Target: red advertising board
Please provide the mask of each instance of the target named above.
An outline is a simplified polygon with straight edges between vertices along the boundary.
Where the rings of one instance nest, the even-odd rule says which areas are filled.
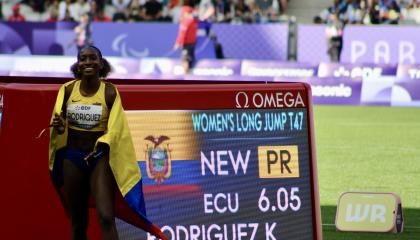
[[[170,239],[322,239],[312,115],[311,95],[309,85],[302,83],[281,83],[263,84],[222,84],[118,85],[135,145],[138,162],[142,172],[146,207],[150,219],[162,228],[163,233]],[[0,140],[1,158],[7,170],[1,177],[3,196],[0,203],[5,210],[5,237],[19,239],[69,239],[69,225],[49,178],[47,161],[48,153],[48,136],[35,140],[40,130],[48,125],[51,111],[59,85],[33,84],[3,84],[3,110]],[[121,239],[154,239],[153,237],[122,222],[117,222]],[[163,137],[162,142],[156,143],[149,139]],[[96,237],[95,225],[91,230],[91,236]],[[95,217],[91,217],[91,222],[95,222]]]

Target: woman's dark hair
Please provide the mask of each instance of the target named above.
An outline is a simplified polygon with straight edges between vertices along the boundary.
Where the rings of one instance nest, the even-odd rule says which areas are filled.
[[[70,69],[76,79],[81,77],[81,73],[79,71],[78,66],[80,58],[80,53],[85,50],[88,49],[93,49],[97,54],[102,63],[102,67],[99,71],[99,77],[108,77],[106,76],[110,73],[112,69],[110,64],[106,59],[102,57],[102,54],[100,50],[96,47],[92,45],[87,45],[89,46],[86,46],[81,49],[80,50],[77,55],[77,62],[72,65]]]

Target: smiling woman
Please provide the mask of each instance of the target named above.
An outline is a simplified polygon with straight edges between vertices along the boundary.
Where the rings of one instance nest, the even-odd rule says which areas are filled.
[[[160,229],[153,225],[146,217],[141,181],[141,174],[136,159],[132,141],[118,91],[114,85],[103,80],[112,69],[107,60],[103,58],[99,49],[93,46],[88,46],[81,49],[77,57],[77,61],[71,68],[76,79],[64,84],[59,91],[54,109],[51,123],[52,127],[50,139],[50,152],[49,167],[56,187],[64,204],[71,221],[72,229],[72,239],[87,239],[86,231],[88,226],[88,211],[90,194],[94,198],[99,222],[103,239],[118,239],[118,235],[115,222],[115,195],[117,188],[126,202],[141,222],[141,227],[160,238],[165,239]],[[121,142],[124,144],[115,144]]]

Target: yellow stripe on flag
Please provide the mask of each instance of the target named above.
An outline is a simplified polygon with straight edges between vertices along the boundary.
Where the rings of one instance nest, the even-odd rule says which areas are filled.
[[[170,156],[172,160],[190,160],[199,159],[199,141],[196,134],[194,132],[191,117],[192,112],[184,111],[126,111],[128,123],[133,139],[136,155],[138,161],[145,161],[146,159],[147,148],[153,146],[154,142],[145,139],[146,137],[151,136],[158,138],[161,136],[166,136],[170,138],[161,142],[159,146],[163,148],[169,148],[170,152]]]

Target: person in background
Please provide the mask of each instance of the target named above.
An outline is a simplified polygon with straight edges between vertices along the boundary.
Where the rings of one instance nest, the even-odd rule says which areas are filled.
[[[121,192],[123,197],[131,194],[126,200],[131,209],[138,219],[144,222],[144,229],[162,239],[166,239],[159,228],[146,219],[144,201],[141,186],[141,173],[137,163],[134,147],[129,129],[117,88],[112,84],[105,81],[106,76],[110,73],[111,67],[108,61],[102,57],[100,50],[93,46],[86,46],[80,50],[77,56],[77,62],[70,68],[76,79],[62,85],[58,93],[51,120],[49,168],[56,188],[70,218],[72,230],[72,239],[83,240],[87,239],[87,230],[89,219],[89,199],[92,195],[95,203],[102,239],[117,240],[118,236],[115,221],[115,202],[116,192],[124,189],[125,193]]]
[[[223,59],[225,58],[222,45],[221,44],[218,40],[217,35],[213,34],[211,37],[212,42],[213,41],[215,52],[216,59]]]
[[[231,22],[231,21],[233,17],[233,5],[230,0],[215,0],[214,4],[216,13],[216,21],[218,22],[222,22],[227,23]]]
[[[124,22],[128,20],[128,11],[130,4],[133,1],[129,0],[112,0],[112,5],[114,6],[115,10],[115,12],[112,17],[112,21],[117,22],[117,21],[121,21]]]
[[[367,20],[363,23],[370,24],[381,24],[381,9],[379,0],[372,0],[370,4],[368,6],[368,10],[367,8],[368,13]]]
[[[24,16],[20,14],[20,4],[16,3],[18,4],[13,5],[12,9],[13,13],[10,17],[9,15],[8,21],[11,22],[25,22],[26,20]]]
[[[198,16],[200,21],[205,21],[212,22],[216,20],[216,13],[215,4],[216,6],[215,0],[201,0],[199,1],[198,10]]]
[[[198,18],[200,22],[200,26],[204,27],[205,32],[206,36],[210,36],[210,32],[213,21],[214,22],[217,20],[216,15],[217,14],[216,9],[216,4],[215,0],[200,0],[198,6]]]
[[[70,22],[75,22],[74,18],[72,17],[69,9],[66,9],[65,12],[64,17],[59,21]]]
[[[58,9],[54,8],[51,8],[50,13],[50,15],[48,19],[47,18],[47,22],[57,22],[58,20]]]
[[[70,12],[75,20],[76,21],[80,21],[81,16],[86,13],[89,12],[91,7],[89,3],[85,0],[78,0],[74,3],[70,4]]]
[[[143,19],[146,21],[159,21],[162,19],[163,7],[162,3],[156,0],[147,0],[143,7]]]
[[[89,18],[89,24],[95,21],[95,19],[98,13],[99,7],[97,3],[97,1],[93,0],[89,2],[89,7],[90,7],[88,12],[87,13],[87,14]]]
[[[168,14],[170,18],[171,18],[173,23],[179,23],[180,19],[180,13],[182,6],[182,0],[169,0],[168,5]]]
[[[175,50],[181,48],[182,48],[181,57],[183,64],[185,73],[188,73],[192,68],[195,61],[195,47],[197,39],[198,19],[194,15],[194,5],[193,0],[185,0],[181,9],[181,14],[178,33],[174,47]]]
[[[400,19],[400,14],[401,10],[398,4],[395,0],[383,0],[381,10],[381,22],[387,24],[398,24],[398,23]]]
[[[407,4],[407,8],[404,10],[405,14],[405,21],[406,21],[412,24],[420,24],[420,0],[412,0],[414,1],[410,4]]]
[[[3,9],[2,11],[3,7],[2,9],[3,3],[4,2],[0,2],[0,21],[4,20],[3,19]]]
[[[339,62],[340,60],[343,43],[343,28],[344,26],[342,22],[338,17],[336,13],[331,13],[329,16],[329,20],[327,23],[325,32],[327,40],[328,46],[328,53],[331,62]]]
[[[112,18],[108,16],[105,14],[104,9],[98,9],[94,18],[94,21],[97,22],[112,22]]]
[[[58,17],[59,21],[75,21],[72,12],[72,8],[73,10],[72,4],[72,0],[64,0],[59,3],[58,9],[59,15]]]
[[[250,7],[246,4],[245,0],[238,0],[234,6],[234,17],[232,21],[234,23],[251,23],[252,21],[252,15]]]
[[[49,22],[57,22],[59,19],[59,1],[57,0],[53,0],[48,7],[49,17],[46,21]]]
[[[365,13],[364,8],[365,10],[365,3],[360,0],[347,0],[346,3],[347,3],[347,7],[345,11],[342,16],[342,20],[347,24],[362,24]]]
[[[143,14],[143,7],[138,0],[133,0],[130,5],[128,15],[128,22],[139,22],[144,21]]]
[[[75,27],[74,31],[76,34],[75,42],[78,50],[79,51],[84,48],[84,47],[89,45],[92,44],[91,39],[90,20],[88,14],[83,14],[80,19],[80,21],[79,25]]]
[[[282,16],[287,15],[288,5],[288,1],[290,0],[278,0],[280,4],[279,3],[280,7],[280,13]]]

